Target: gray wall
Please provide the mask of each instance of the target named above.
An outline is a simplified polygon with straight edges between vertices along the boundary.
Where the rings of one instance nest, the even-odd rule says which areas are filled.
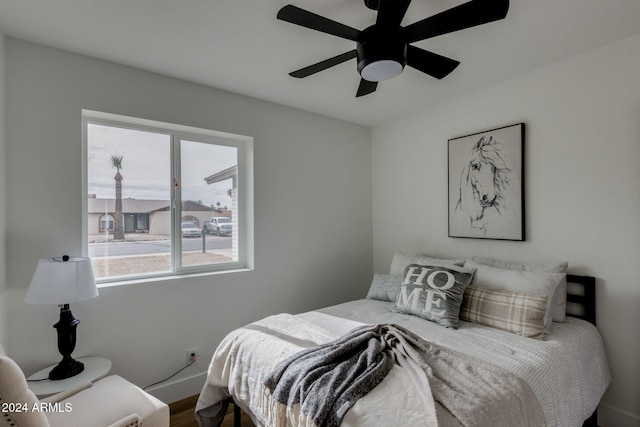
[[[459,258],[480,255],[516,261],[542,262],[568,260],[571,272],[597,276],[598,326],[603,336],[614,380],[601,405],[601,426],[640,426],[640,336],[637,332],[640,321],[640,87],[637,80],[640,67],[640,36],[635,36],[460,98],[372,130],[373,182],[374,270],[387,273],[394,249]],[[511,242],[448,238],[447,226],[447,139],[520,122],[526,123],[525,174],[527,242]]]
[[[7,256],[10,303],[9,347],[11,353],[28,374],[57,361],[56,337],[52,324],[57,321],[58,307],[25,305],[23,298],[39,258],[81,252],[82,239],[81,142],[81,109],[88,109],[254,136],[255,218],[255,271],[152,281],[139,284],[101,288],[99,298],[73,305],[73,313],[80,321],[76,356],[100,355],[112,359],[113,371],[143,387],[165,377],[184,366],[187,348],[199,346],[203,360],[154,393],[168,402],[199,392],[212,351],[229,330],[278,311],[299,312],[364,296],[372,276],[371,160],[370,129],[115,64],[8,38],[6,43],[7,91]]]
[[[5,249],[6,245],[6,192],[7,188],[6,183],[6,142],[5,137],[6,133],[5,118],[5,36],[0,32],[0,183],[0,287],[0,345],[6,346],[8,339],[8,314],[7,309],[8,293],[6,281],[6,253]]]

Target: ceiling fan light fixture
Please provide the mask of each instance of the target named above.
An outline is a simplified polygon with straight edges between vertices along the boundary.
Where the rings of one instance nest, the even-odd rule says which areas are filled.
[[[372,82],[377,82],[390,79],[400,74],[403,70],[406,64],[406,44],[399,40],[395,39],[387,40],[374,38],[374,39],[363,42],[357,44],[358,71],[363,79]]]
[[[377,82],[390,79],[400,74],[404,68],[402,64],[394,60],[383,59],[369,63],[363,67],[360,73],[362,78],[368,81]]]

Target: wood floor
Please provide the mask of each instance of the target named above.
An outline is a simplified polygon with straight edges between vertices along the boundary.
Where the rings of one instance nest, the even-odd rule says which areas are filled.
[[[194,415],[195,406],[198,397],[197,395],[169,404],[171,417],[170,420],[170,427],[199,427]],[[229,405],[229,409],[221,427],[233,427],[233,405]],[[241,423],[241,427],[255,427],[249,416],[242,411]]]

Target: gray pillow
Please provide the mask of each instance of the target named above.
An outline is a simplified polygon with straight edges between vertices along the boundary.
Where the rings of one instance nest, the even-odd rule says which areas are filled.
[[[399,275],[403,276],[408,265],[413,264],[447,266],[452,265],[463,266],[466,260],[462,259],[442,259],[423,254],[419,255],[409,255],[397,250],[394,254],[390,269],[390,275]]]
[[[383,275],[375,273],[366,298],[371,299],[384,301],[395,302],[397,297],[397,294],[403,281],[403,277],[394,275]]]
[[[406,267],[404,280],[396,298],[396,305],[394,311],[417,316],[449,328],[458,329],[459,315],[465,289],[471,282],[473,278],[474,270],[468,268],[455,266],[425,265],[412,264]]]

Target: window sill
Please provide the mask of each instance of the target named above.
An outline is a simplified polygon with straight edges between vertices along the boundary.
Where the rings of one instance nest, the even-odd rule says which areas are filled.
[[[98,289],[130,285],[163,282],[193,278],[229,274],[234,274],[253,271],[253,268],[238,268],[238,269],[214,271],[198,272],[191,272],[180,274],[172,274],[152,276],[141,278],[134,278],[111,281],[99,282],[97,284]]]

